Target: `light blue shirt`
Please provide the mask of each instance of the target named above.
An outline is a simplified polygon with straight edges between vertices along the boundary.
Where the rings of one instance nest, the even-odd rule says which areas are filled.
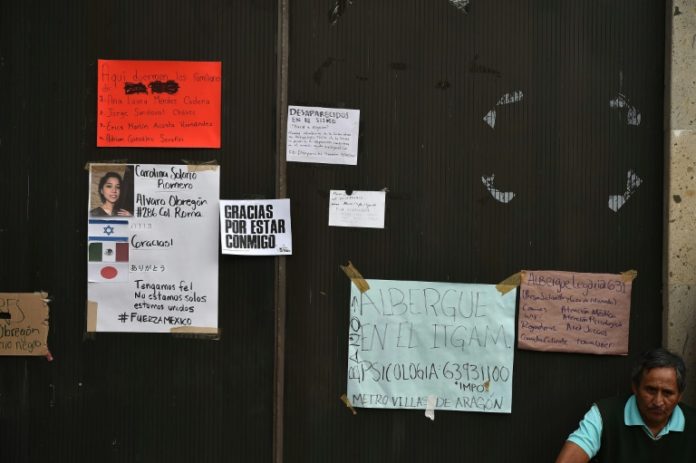
[[[580,423],[578,429],[569,436],[567,440],[579,445],[583,450],[591,459],[597,454],[600,448],[603,425],[601,414],[596,404],[593,404]],[[653,440],[657,440],[670,432],[680,432],[684,431],[685,421],[684,415],[678,404],[675,408],[667,423],[657,436],[654,436],[643,420],[638,409],[635,396],[632,395],[627,401],[624,408],[624,422],[626,426],[641,426],[648,436]]]

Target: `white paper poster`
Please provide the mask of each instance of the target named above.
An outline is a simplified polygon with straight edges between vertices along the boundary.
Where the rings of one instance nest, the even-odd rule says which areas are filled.
[[[351,283],[347,384],[348,398],[354,407],[426,410],[429,397],[436,397],[433,409],[437,410],[511,413],[515,327],[515,312],[516,290],[501,294],[494,285],[381,280],[367,280],[370,289],[362,293]]]
[[[329,226],[373,228],[384,229],[386,191],[355,191],[331,190],[329,201]]]
[[[237,255],[292,255],[292,242],[290,208],[290,199],[275,199],[273,200],[220,200],[220,224],[222,253]]]
[[[88,227],[88,331],[111,332],[170,332],[184,329],[190,332],[210,332],[218,327],[218,248],[219,166],[90,164],[90,193]]]
[[[290,162],[323,163],[330,164],[357,165],[359,125],[360,111],[352,109],[288,106],[288,114],[286,155],[286,160]]]

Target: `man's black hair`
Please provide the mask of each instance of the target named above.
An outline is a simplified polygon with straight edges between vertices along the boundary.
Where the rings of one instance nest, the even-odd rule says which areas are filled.
[[[678,389],[680,393],[683,392],[686,386],[686,368],[683,359],[679,356],[663,348],[658,348],[642,353],[633,369],[632,376],[632,382],[638,388],[645,372],[654,368],[674,368],[676,375]]]

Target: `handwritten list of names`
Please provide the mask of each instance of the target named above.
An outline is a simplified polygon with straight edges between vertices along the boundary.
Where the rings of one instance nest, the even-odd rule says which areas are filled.
[[[98,60],[97,147],[220,148],[221,62],[148,61]]]

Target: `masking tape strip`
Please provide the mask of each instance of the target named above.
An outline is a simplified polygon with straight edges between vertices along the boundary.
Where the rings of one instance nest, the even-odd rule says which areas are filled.
[[[357,415],[357,412],[353,407],[348,398],[346,394],[344,392],[344,394],[340,396],[340,398],[344,403],[348,409],[350,409],[353,415]]]
[[[87,162],[85,165],[84,169],[89,172],[91,164],[128,164],[127,159],[116,159],[114,160],[101,160],[97,162]]]
[[[48,293],[44,291],[38,291],[33,293],[35,294],[34,295],[38,297],[42,301],[44,305],[47,309],[47,317],[49,312],[50,314],[50,309],[48,305],[51,301],[52,300],[48,298]],[[48,322],[48,318],[46,321]]]
[[[50,308],[48,304],[52,301],[48,297],[48,293],[44,291],[33,292],[39,298],[40,298],[44,305],[46,309],[46,317],[45,321],[47,326],[49,324]]]
[[[186,165],[187,163],[187,168],[188,172],[194,172],[213,171],[218,170],[219,166],[215,160],[208,161],[204,162],[200,162],[184,160],[182,160]]]
[[[339,266],[346,275],[353,283],[358,288],[361,293],[363,293],[370,289],[369,285],[360,273],[353,265],[351,261],[348,261],[348,266]]]
[[[187,337],[203,339],[218,340],[220,339],[221,330],[219,328],[207,327],[183,326],[179,327],[174,327],[170,329],[170,333],[174,335],[184,335],[181,337]]]
[[[170,329],[170,333],[185,333],[206,334],[218,334],[219,332],[218,328],[210,327],[181,326],[179,327],[174,327]]]
[[[632,269],[621,273],[622,277],[623,282],[631,282],[636,278],[637,278],[638,274],[637,270]]]
[[[435,417],[435,407],[437,399],[437,396],[432,395],[428,395],[427,402],[425,412],[425,416],[431,420],[434,421]]]
[[[97,332],[97,325],[98,303],[96,302],[87,300],[87,332]]]
[[[510,276],[502,281],[496,285],[496,289],[503,295],[507,293],[521,284],[521,271]]]

